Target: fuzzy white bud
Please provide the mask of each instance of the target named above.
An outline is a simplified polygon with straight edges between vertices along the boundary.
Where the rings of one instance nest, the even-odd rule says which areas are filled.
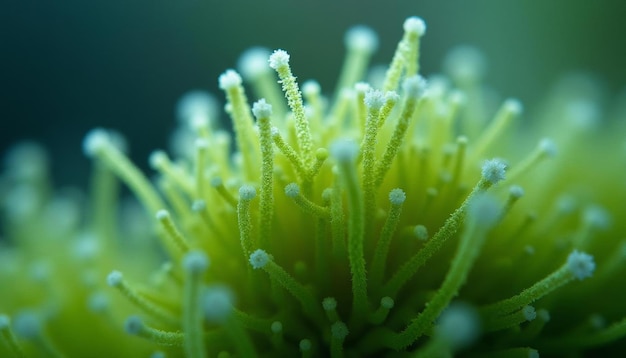
[[[595,269],[595,264],[593,256],[586,253],[575,250],[567,257],[567,266],[572,275],[579,280],[583,280],[587,278],[592,276]]]
[[[223,90],[228,90],[236,87],[241,85],[242,81],[241,76],[235,71],[231,69],[227,70],[218,78],[219,88]]]
[[[193,250],[186,253],[182,260],[182,265],[185,270],[190,273],[195,274],[199,274],[207,270],[208,266],[209,268],[210,261],[206,254],[202,251],[198,250]]]
[[[300,189],[297,183],[291,183],[287,185],[284,190],[286,195],[291,198],[294,198],[298,196],[300,192]]]
[[[419,17],[414,16],[412,17],[407,18],[403,24],[403,28],[405,32],[409,33],[413,33],[419,36],[423,36],[425,34],[426,30],[426,25],[424,21]]]
[[[406,199],[406,195],[404,191],[402,189],[396,188],[397,189],[392,189],[389,194],[389,199],[392,205],[402,205]]]
[[[118,286],[122,283],[123,279],[123,274],[119,271],[113,271],[107,276],[106,280],[108,285],[112,287],[116,287]]]
[[[249,258],[249,261],[253,268],[254,269],[258,269],[262,268],[269,263],[270,259],[269,255],[263,250],[259,249],[258,249],[252,253]]]
[[[252,110],[253,114],[257,119],[257,120],[261,118],[269,118],[272,114],[272,107],[271,105],[267,103],[265,99],[261,99],[259,100],[253,104]]]
[[[267,63],[267,59],[270,54],[270,50],[263,47],[253,47],[243,52],[239,59],[237,68],[245,78],[254,80],[261,75],[270,71],[270,68]]]
[[[269,66],[275,70],[281,67],[286,66],[289,64],[290,55],[285,51],[281,49],[278,49],[273,52],[269,57]]]
[[[505,174],[507,166],[502,160],[496,159],[492,159],[484,162],[481,173],[483,178],[492,184],[495,184],[505,179]]]
[[[253,186],[249,185],[244,185],[240,187],[239,191],[239,195],[241,200],[251,200],[255,198],[256,196],[256,190]]]
[[[350,28],[346,33],[344,39],[345,46],[350,50],[366,52],[367,53],[372,53],[376,51],[378,47],[378,37],[375,31],[370,28],[365,26],[360,25]]]

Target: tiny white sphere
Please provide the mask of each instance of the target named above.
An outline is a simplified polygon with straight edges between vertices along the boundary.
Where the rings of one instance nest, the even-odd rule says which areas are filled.
[[[283,326],[281,322],[279,321],[273,321],[270,328],[273,333],[277,334],[282,332],[283,330]]]
[[[190,273],[195,274],[199,274],[207,270],[208,266],[209,268],[210,261],[207,255],[203,251],[197,250],[192,250],[185,254],[182,260],[182,265],[185,270]]]
[[[249,185],[244,185],[240,187],[239,192],[240,199],[245,200],[251,200],[255,198],[256,196],[256,190],[253,186]]]
[[[507,166],[502,160],[498,159],[492,159],[484,162],[481,173],[483,178],[491,183],[491,184],[495,184],[505,179],[505,174]]]
[[[383,105],[385,101],[385,97],[382,91],[370,89],[365,93],[364,102],[367,107],[375,111],[379,110]]]
[[[435,327],[435,335],[448,342],[455,350],[464,348],[469,346],[477,340],[481,333],[481,329],[480,318],[475,308],[467,304],[461,303],[452,303],[449,307],[444,310],[439,318]]]
[[[534,307],[529,305],[522,307],[522,312],[524,316],[527,321],[532,321],[537,318],[537,313]]]
[[[347,326],[344,322],[338,321],[331,325],[331,333],[332,337],[339,340],[343,340],[349,333],[348,327]]]
[[[287,185],[284,190],[286,195],[291,198],[294,198],[298,196],[300,192],[300,189],[297,183],[291,183]]]
[[[595,264],[593,256],[586,253],[575,250],[567,257],[567,266],[570,272],[575,278],[579,280],[583,280],[592,276],[595,269]]]
[[[211,93],[203,90],[193,90],[183,94],[177,102],[176,107],[176,113],[177,119],[183,123],[189,123],[197,118],[203,120],[206,125],[209,118],[214,118],[218,115],[219,107],[220,107],[219,102]]]
[[[10,319],[7,315],[3,314],[0,314],[0,330],[3,330],[8,328],[9,326],[10,328]]]
[[[262,268],[267,265],[267,264],[270,260],[269,256],[265,251],[261,249],[258,249],[252,253],[249,258],[249,261],[253,269],[258,269]]]
[[[160,168],[168,162],[168,157],[166,153],[162,150],[155,150],[150,154],[149,159],[149,163],[151,168],[155,170],[159,169]]]
[[[108,134],[104,129],[100,128],[96,128],[89,131],[85,136],[83,140],[83,152],[86,156],[91,157],[95,155],[101,151],[111,143],[110,138]]]
[[[517,185],[512,185],[509,189],[509,195],[514,198],[517,199],[521,198],[525,193],[523,188],[521,186]]]
[[[337,140],[331,143],[330,150],[331,155],[340,163],[346,164],[354,162],[358,154],[359,148],[358,144],[352,140],[347,140]]]
[[[42,327],[41,319],[35,312],[31,311],[22,311],[13,317],[13,327],[15,334],[25,339],[35,339],[40,336]]]
[[[268,61],[271,68],[276,69],[281,68],[279,67],[287,66],[289,63],[290,56],[287,52],[281,49],[278,49],[273,52],[269,57],[269,61]]]
[[[269,72],[270,68],[267,63],[267,59],[270,55],[270,50],[263,47],[252,47],[243,52],[238,61],[238,69],[244,77],[254,80],[265,73]]]
[[[556,156],[557,152],[557,146],[555,142],[551,139],[549,138],[544,138],[540,140],[539,145],[539,149],[544,153],[550,157],[552,157]]]
[[[427,82],[422,76],[418,75],[414,75],[405,79],[402,85],[404,91],[407,96],[414,97],[421,97],[424,93],[427,87]]]
[[[193,201],[191,207],[193,212],[200,212],[206,209],[206,202],[203,200],[201,199],[197,199]]]
[[[98,292],[93,294],[88,298],[87,302],[87,306],[89,310],[95,313],[101,313],[105,311],[109,306],[109,301],[107,296],[102,293]]]
[[[120,285],[122,282],[123,278],[123,274],[119,271],[113,271],[108,275],[106,280],[108,285],[112,287],[116,287]]]
[[[327,297],[323,299],[322,304],[323,307],[325,311],[330,311],[335,310],[337,306],[337,302],[335,298],[333,297]]]
[[[515,115],[519,115],[521,114],[523,110],[523,106],[521,102],[517,99],[516,99],[510,98],[512,99],[507,99],[504,103],[504,107],[506,111],[511,113]]]
[[[384,296],[386,297],[382,297],[380,303],[383,308],[387,309],[391,309],[393,308],[395,304],[394,300],[390,297],[388,296]]]
[[[302,85],[302,91],[305,96],[311,96],[318,95],[321,91],[321,87],[319,83],[317,81],[313,80],[306,80]]]
[[[449,52],[444,61],[444,67],[447,73],[456,81],[465,82],[469,81],[472,82],[480,79],[485,75],[487,67],[487,62],[483,53],[474,47],[464,45],[454,48]]]
[[[265,99],[261,99],[259,100],[253,104],[252,110],[253,114],[257,119],[264,118],[269,118],[272,114],[272,107],[271,105],[267,103]]]
[[[299,343],[299,350],[303,352],[311,350],[312,346],[312,342],[308,339],[302,339]]]
[[[160,209],[155,215],[156,219],[161,221],[170,218],[170,214],[167,210],[163,209]]]
[[[361,51],[368,53],[372,53],[376,51],[378,47],[378,37],[375,31],[370,28],[365,26],[360,25],[350,28],[346,33],[344,39],[345,46],[350,50]]]
[[[424,21],[420,17],[414,16],[406,19],[403,25],[403,28],[405,32],[417,34],[418,36],[422,36],[425,34],[426,30],[426,25]]]
[[[403,204],[406,199],[406,195],[404,191],[402,189],[396,188],[390,191],[389,195],[389,199],[392,205],[399,205]]]
[[[227,90],[234,88],[241,85],[242,81],[241,77],[235,70],[230,69],[225,71],[222,75],[219,76],[218,80],[220,89]]]
[[[201,298],[201,304],[205,319],[209,322],[216,323],[222,323],[230,317],[232,310],[234,298],[232,292],[227,288],[223,286],[211,286],[204,291]]]
[[[139,316],[134,315],[127,318],[124,324],[124,329],[128,334],[135,335],[139,334],[144,328],[144,326],[143,322]]]
[[[501,208],[497,200],[492,195],[485,193],[479,193],[474,196],[469,203],[467,213],[469,219],[474,221],[475,224],[484,227],[491,227],[496,224],[501,214]]]
[[[428,239],[429,235],[428,233],[428,229],[423,225],[416,225],[414,229],[414,233],[418,240],[424,241]]]
[[[608,211],[604,208],[598,205],[592,205],[584,209],[583,216],[583,221],[587,224],[594,228],[604,230],[608,229],[611,225],[611,217]]]

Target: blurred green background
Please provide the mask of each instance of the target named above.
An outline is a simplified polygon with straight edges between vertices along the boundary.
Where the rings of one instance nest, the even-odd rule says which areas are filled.
[[[425,1],[293,0],[289,1],[195,0],[119,0],[97,1],[73,0],[46,1],[36,0],[3,0],[0,12],[0,154],[19,139],[34,139],[44,144],[52,157],[55,180],[62,185],[85,185],[89,166],[81,151],[81,139],[94,126],[117,129],[129,139],[132,158],[145,169],[150,150],[166,147],[168,132],[174,125],[174,109],[177,98],[188,89],[206,89],[223,98],[217,87],[217,75],[235,65],[240,52],[253,45],[287,49],[292,56],[292,68],[300,80],[316,78],[326,90],[332,90],[343,56],[343,32],[354,24],[368,24],[380,34],[381,44],[374,63],[388,62],[402,33],[402,22],[407,16],[418,15],[427,20],[428,32],[422,43],[422,71],[425,76],[440,71],[445,52],[458,44],[471,44],[484,51],[489,61],[488,82],[506,96],[519,97],[530,108],[547,93],[551,84],[564,74],[577,69],[594,73],[614,94],[626,85],[626,20],[626,2],[575,0],[527,1],[478,0],[474,1]]]

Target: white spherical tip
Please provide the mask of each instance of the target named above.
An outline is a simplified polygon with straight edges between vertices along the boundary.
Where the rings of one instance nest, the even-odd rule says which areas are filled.
[[[385,101],[385,97],[382,91],[370,89],[365,93],[364,102],[368,108],[369,108],[376,111],[380,109],[383,105]]]
[[[402,205],[406,199],[406,195],[405,193],[402,189],[396,188],[390,191],[389,195],[389,199],[392,205]]]
[[[454,80],[461,81],[473,81],[482,78],[486,72],[487,62],[483,53],[479,50],[470,46],[465,45],[463,46],[459,46],[451,50],[447,55],[444,61],[444,67],[446,71]]]
[[[469,346],[477,340],[481,333],[480,322],[480,318],[475,308],[467,304],[461,303],[453,303],[446,309],[441,314],[435,327],[435,335],[450,343],[455,350]]]
[[[201,305],[206,321],[214,323],[222,323],[228,319],[232,311],[233,303],[234,299],[233,294],[228,288],[221,286],[213,286],[206,289],[201,298]]]
[[[128,317],[124,323],[124,329],[128,334],[135,335],[139,334],[144,328],[144,325],[142,319],[138,316],[134,315],[129,317]]]
[[[300,351],[304,352],[306,351],[310,351],[312,347],[312,342],[308,339],[302,339],[299,343],[299,347]]]
[[[381,306],[382,307],[386,309],[391,309],[393,308],[395,304],[394,300],[390,297],[388,296],[384,296],[386,297],[382,297],[380,302]]]
[[[149,159],[149,164],[152,169],[156,170],[160,168],[166,163],[168,162],[168,157],[166,153],[162,150],[155,150],[150,154]]]
[[[272,114],[272,107],[271,105],[267,103],[265,99],[260,99],[253,104],[252,110],[253,114],[257,119],[264,118],[269,118]]]
[[[3,314],[1,314],[0,317],[0,330],[2,330],[6,329],[10,327],[10,319],[7,315]]]
[[[587,278],[592,276],[595,269],[595,264],[593,256],[586,253],[575,250],[567,257],[567,266],[572,275],[579,280],[583,280]]]
[[[602,207],[598,205],[592,205],[584,209],[583,216],[583,221],[590,226],[594,228],[604,230],[608,229],[611,225],[611,217],[608,211]]]
[[[217,99],[208,92],[201,90],[192,90],[182,95],[178,101],[176,107],[177,118],[181,121],[186,122],[194,121],[196,118],[204,120],[205,125],[207,122],[208,118],[212,118],[217,115],[219,108],[219,103]]]
[[[517,199],[521,198],[525,193],[523,188],[521,186],[517,185],[512,185],[509,189],[509,195],[514,198]]]
[[[540,150],[547,155],[547,156],[552,157],[556,156],[557,152],[557,146],[555,142],[552,139],[548,138],[544,138],[540,140],[539,145],[538,145]]]
[[[302,91],[305,96],[311,96],[318,95],[321,91],[321,87],[319,83],[317,81],[313,80],[306,80],[302,85]]]
[[[98,292],[93,294],[88,298],[87,302],[87,306],[89,310],[95,313],[100,313],[104,312],[108,309],[109,305],[109,301],[107,296],[102,293]]]
[[[167,357],[165,353],[161,351],[154,351],[150,356],[150,358],[167,358]]]
[[[522,307],[522,313],[527,321],[532,321],[537,318],[537,313],[534,307],[529,305]]]
[[[156,219],[160,221],[170,218],[170,214],[167,210],[163,209],[162,209],[158,211],[157,212],[155,215]]]
[[[330,144],[330,152],[333,157],[337,162],[345,164],[354,162],[358,154],[359,148],[358,144],[352,140],[337,140]]]
[[[470,201],[468,205],[468,210],[467,214],[469,219],[473,221],[476,225],[483,227],[491,227],[496,224],[501,215],[502,210],[499,203],[492,195],[485,193],[477,193]]]
[[[300,193],[300,189],[297,183],[291,183],[287,185],[286,184],[285,190],[284,188],[285,193],[288,197],[293,198],[297,197]]]
[[[253,186],[249,185],[242,185],[239,190],[239,193],[240,199],[245,200],[251,200],[255,198],[256,196],[256,190]]]
[[[288,66],[290,57],[287,52],[281,49],[278,49],[273,52],[269,57],[269,66],[274,69],[277,69],[284,66]]]
[[[515,115],[517,115],[521,114],[523,110],[523,106],[521,102],[517,99],[510,98],[512,99],[507,99],[504,103],[504,107],[506,111]]]
[[[273,321],[270,328],[272,332],[272,333],[277,334],[281,333],[283,330],[283,324],[279,321]]]
[[[40,318],[35,312],[31,311],[23,311],[14,316],[13,321],[13,327],[15,334],[25,339],[35,339],[40,336],[42,327],[42,323]]]
[[[204,272],[209,267],[210,261],[207,255],[203,251],[197,250],[192,250],[185,254],[182,260],[182,265],[185,270],[190,273],[197,274]]]
[[[85,136],[83,140],[83,152],[86,156],[91,157],[98,153],[107,146],[110,145],[110,138],[108,134],[104,129],[100,128],[96,128],[89,131]]]
[[[427,87],[427,82],[424,78],[419,75],[415,75],[405,79],[403,82],[402,87],[406,95],[410,97],[421,97],[424,93]]]
[[[252,47],[243,52],[239,59],[237,68],[245,78],[254,79],[265,73],[271,71],[267,63],[267,59],[270,54],[270,50],[263,47]]]
[[[253,268],[254,269],[259,269],[264,267],[270,261],[270,257],[269,256],[265,251],[261,249],[258,249],[252,253],[249,258],[249,261]]]
[[[204,200],[200,199],[197,199],[193,201],[191,207],[192,211],[196,212],[200,212],[206,209],[206,203]]]
[[[406,19],[403,25],[403,28],[405,32],[409,33],[413,33],[419,36],[423,36],[425,34],[426,30],[426,25],[424,21],[419,17],[414,16]]]
[[[427,228],[423,225],[416,225],[414,229],[414,233],[418,240],[424,241],[428,239],[429,236]]]
[[[335,298],[333,297],[325,297],[322,302],[322,306],[325,311],[330,311],[335,310],[337,306],[337,302]]]
[[[507,167],[505,163],[501,160],[497,159],[492,159],[484,162],[481,173],[483,178],[492,184],[495,184],[505,179],[505,174]]]
[[[338,322],[333,323],[331,327],[331,334],[334,339],[343,340],[350,333],[346,324],[340,321],[336,321]]]
[[[241,85],[242,81],[241,77],[235,70],[229,69],[224,72],[224,73],[220,75],[218,81],[220,89],[226,90],[234,88]]]
[[[345,45],[348,49],[358,51],[362,51],[368,53],[372,53],[376,51],[378,47],[378,37],[375,31],[370,28],[365,26],[360,25],[350,28],[346,33],[344,39]]]
[[[112,287],[116,287],[118,286],[122,283],[123,279],[123,274],[119,271],[113,271],[107,276],[106,280],[108,285]]]

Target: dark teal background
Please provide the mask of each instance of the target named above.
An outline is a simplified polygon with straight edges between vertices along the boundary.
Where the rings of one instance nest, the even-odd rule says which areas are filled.
[[[416,14],[426,19],[428,30],[422,44],[422,70],[425,75],[440,71],[440,64],[447,50],[458,44],[471,44],[483,49],[489,60],[488,81],[504,95],[519,97],[530,107],[548,92],[550,84],[565,73],[575,70],[590,71],[606,84],[609,93],[616,93],[626,85],[626,4],[621,1],[558,0],[544,1],[360,1],[326,0],[260,1],[220,0],[3,0],[0,6],[0,152],[20,139],[35,139],[45,144],[53,158],[55,179],[61,184],[84,185],[89,163],[83,158],[80,147],[83,134],[95,125],[117,129],[129,138],[133,159],[144,167],[151,150],[165,146],[168,132],[174,125],[174,104],[181,93],[193,88],[207,89],[222,98],[217,89],[217,75],[235,64],[239,54],[249,46],[260,44],[272,48],[285,48],[292,56],[292,67],[299,79],[317,78],[325,89],[333,89],[343,54],[343,32],[353,24],[367,24],[380,33],[381,45],[374,62],[388,62],[401,35],[403,19]]]

